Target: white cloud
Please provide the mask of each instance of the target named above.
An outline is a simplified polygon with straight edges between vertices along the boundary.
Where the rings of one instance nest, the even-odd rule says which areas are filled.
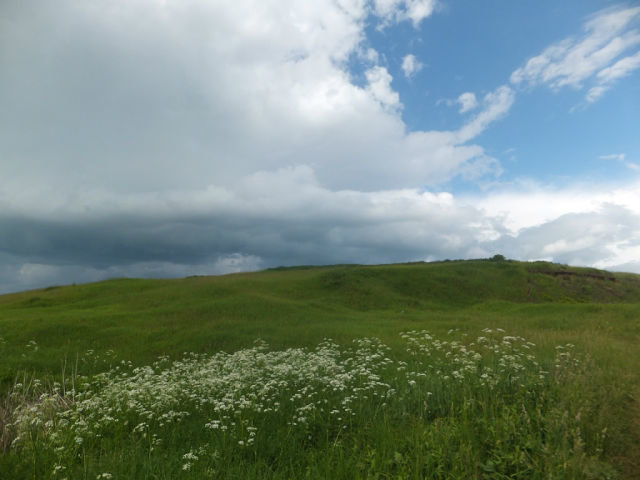
[[[524,65],[513,72],[510,81],[515,85],[525,84],[533,86],[541,84],[545,84],[555,90],[567,86],[577,89],[582,88],[583,84],[590,81],[595,83],[588,91],[585,98],[589,102],[594,102],[609,88],[615,80],[621,78],[640,66],[640,51],[616,61],[619,56],[640,44],[640,31],[637,27],[640,22],[640,7],[609,9],[599,12],[584,24],[584,34],[580,37],[570,37],[547,48],[541,54],[531,58]]]
[[[608,160],[616,160],[631,170],[640,171],[640,165],[626,160],[626,154],[622,153],[617,154],[613,154],[603,155],[598,158]]]
[[[372,97],[377,100],[384,109],[392,111],[398,110],[402,106],[400,102],[398,93],[393,90],[391,86],[392,77],[384,67],[377,66],[366,71],[365,73],[368,83],[366,90],[371,93]]]
[[[359,56],[366,61],[373,64],[377,64],[379,61],[379,55],[377,51],[375,49],[371,48],[366,48],[368,49],[363,49],[359,51]]]
[[[602,70],[597,74],[597,78],[601,83],[608,84],[612,83],[617,80],[626,76],[632,71],[640,67],[640,51],[635,54],[624,58],[618,61],[613,65]]]
[[[383,20],[383,27],[393,22],[398,22],[406,20],[411,20],[415,28],[419,27],[421,21],[433,14],[437,6],[437,0],[373,0],[374,8],[375,13]]]
[[[625,162],[625,165],[629,168],[636,171],[640,171],[640,165],[636,163],[630,162]]]
[[[466,142],[480,134],[483,131],[493,122],[503,117],[510,109],[515,99],[515,95],[513,91],[510,87],[504,85],[497,88],[496,90],[485,95],[483,99],[484,110],[479,113],[460,129],[456,133],[456,137],[458,142],[462,143]]]
[[[423,68],[423,64],[412,54],[408,54],[403,58],[402,65],[402,69],[406,77],[410,78],[418,72]]]
[[[600,159],[611,160],[615,160],[624,161],[624,160],[626,156],[623,152],[618,154],[613,154],[603,155],[599,157]]]
[[[468,143],[493,121],[494,114],[485,115],[462,137],[455,131],[409,131],[401,118],[402,103],[388,70],[376,64],[378,53],[366,47],[365,30],[367,17],[380,8],[379,15],[417,19],[433,10],[434,2],[379,2],[320,0],[316,2],[242,0],[238,3],[191,1],[116,0],[107,4],[62,0],[53,6],[39,8],[36,16],[28,3],[17,3],[11,20],[14,28],[0,30],[0,43],[8,53],[0,58],[2,72],[12,73],[0,77],[0,101],[5,112],[14,112],[0,118],[0,152],[5,166],[0,188],[60,189],[74,191],[85,187],[125,193],[172,190],[200,190],[211,184],[230,185],[257,171],[272,171],[303,164],[312,169],[320,183],[329,188],[367,190],[431,186],[471,171],[496,172],[495,167],[479,169],[478,165],[491,165],[480,146]],[[358,85],[349,70],[348,61],[354,55],[365,61],[367,84]]]
[[[593,103],[603,95],[617,80],[629,75],[633,71],[640,68],[640,50],[635,54],[618,60],[615,64],[600,71],[596,76],[597,85],[589,89],[585,98],[589,103]]]
[[[422,20],[430,16],[434,11],[436,7],[436,0],[406,0],[406,17],[411,20],[415,28],[418,27]]]
[[[524,184],[515,189],[494,192],[482,198],[466,199],[475,204],[486,216],[498,219],[506,232],[496,243],[496,249],[511,257],[527,260],[534,259],[544,259],[564,263],[616,269],[623,265],[627,271],[640,272],[631,262],[636,261],[640,242],[640,182],[632,181],[622,186],[592,185],[576,185],[560,190]]]
[[[632,181],[625,185],[619,186],[580,184],[560,189],[554,189],[533,183],[521,183],[510,189],[497,190],[482,198],[474,198],[470,201],[491,216],[499,217],[505,228],[513,235],[518,235],[521,231],[550,222],[567,214],[583,214],[596,211],[606,205],[617,205],[640,217],[640,182]]]
[[[465,92],[458,97],[457,102],[460,106],[459,113],[465,113],[476,108],[478,106],[478,102],[474,93],[470,92]]]
[[[590,88],[585,96],[585,100],[589,103],[593,103],[599,99],[608,89],[608,87],[602,85],[598,85]]]
[[[254,255],[244,255],[240,253],[225,254],[217,258],[211,267],[206,270],[210,274],[224,274],[251,271],[256,271],[260,269],[262,264],[262,259]]]

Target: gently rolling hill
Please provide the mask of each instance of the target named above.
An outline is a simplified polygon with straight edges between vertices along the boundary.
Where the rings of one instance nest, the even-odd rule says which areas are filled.
[[[300,346],[311,352],[325,337],[348,349],[354,340],[375,336],[391,348],[392,362],[411,361],[405,350],[407,338],[428,338],[416,333],[427,329],[435,339],[458,338],[451,343],[434,340],[434,345],[450,345],[452,359],[466,348],[477,349],[485,336],[505,335],[500,348],[522,341],[522,348],[534,348],[543,368],[538,374],[558,387],[541,393],[538,419],[520,416],[535,389],[542,388],[533,375],[531,386],[518,386],[510,375],[500,397],[464,397],[470,394],[464,382],[455,394],[467,399],[458,408],[440,384],[427,383],[445,403],[430,412],[425,401],[408,390],[385,423],[352,424],[354,434],[326,434],[326,443],[311,441],[318,432],[294,439],[305,454],[291,456],[273,450],[269,442],[257,447],[253,457],[240,455],[227,444],[217,445],[207,467],[223,478],[263,478],[265,467],[269,478],[286,478],[304,468],[310,478],[351,478],[384,475],[410,479],[441,472],[441,478],[454,478],[458,462],[466,467],[457,474],[470,478],[531,478],[638,478],[640,447],[640,276],[540,262],[528,263],[493,259],[370,266],[293,267],[222,276],[163,280],[117,279],[90,284],[54,287],[0,296],[0,377],[4,393],[38,376],[44,383],[79,374],[90,377],[121,362],[148,366],[160,356],[178,360],[187,352],[210,355],[222,351],[241,355],[244,369],[250,368],[244,356],[259,338],[267,343],[271,352]],[[176,445],[164,447],[178,460],[171,464],[155,464],[148,446],[127,443],[127,448],[140,454],[128,460],[114,458],[130,454],[101,444],[90,466],[80,464],[75,456],[68,459],[68,467],[96,475],[103,461],[112,469],[120,468],[120,478],[173,478],[195,467],[198,454],[190,451],[193,461],[177,463],[184,453],[175,451],[192,437],[183,433],[172,438]],[[0,467],[14,475],[34,475],[54,465],[52,458],[30,468],[28,448],[0,457]],[[577,372],[561,373],[561,364],[567,344],[582,362]],[[5,440],[13,438],[6,426],[13,404],[6,396],[0,415]],[[291,426],[270,426],[290,442]],[[362,418],[381,415],[365,405]],[[52,402],[72,406],[73,402],[54,396]],[[430,445],[448,444],[450,449],[434,451]],[[501,349],[502,363],[515,357]],[[517,402],[501,407],[495,405],[506,400]],[[444,369],[453,364],[443,357]],[[27,406],[36,401],[23,396]],[[482,439],[494,435],[494,443]]]
[[[90,284],[55,287],[0,296],[0,341],[5,360],[0,367],[0,379],[10,381],[16,369],[24,368],[47,371],[59,369],[60,360],[87,350],[113,350],[124,358],[147,362],[159,355],[172,355],[187,351],[236,350],[260,338],[276,347],[310,345],[325,337],[347,340],[360,336],[374,335],[393,343],[398,332],[406,328],[426,327],[437,330],[494,326],[520,331],[548,327],[538,334],[553,335],[565,330],[585,333],[602,328],[625,338],[638,334],[637,314],[640,303],[640,276],[540,262],[532,263],[479,260],[371,266],[343,266],[279,268],[253,273],[165,280],[117,279]],[[32,340],[39,354],[24,356],[24,348]]]

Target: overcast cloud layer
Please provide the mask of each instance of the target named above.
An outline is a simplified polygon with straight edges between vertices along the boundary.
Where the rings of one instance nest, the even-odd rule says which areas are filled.
[[[484,94],[464,91],[455,103],[461,115],[458,127],[443,131],[411,130],[402,119],[403,103],[385,63],[367,41],[367,25],[382,31],[404,23],[415,30],[446,6],[430,0],[196,1],[115,0],[108,2],[67,0],[32,2],[8,0],[0,5],[0,293],[59,283],[91,281],[116,276],[180,276],[253,270],[277,265],[386,262],[484,257],[499,253],[515,259],[542,259],[640,272],[640,181],[614,185],[574,185],[560,189],[532,183],[500,184],[501,163],[486,152],[477,137],[506,117],[523,88],[584,88],[586,102],[597,102],[618,80],[640,67],[639,8],[608,9],[586,20],[582,37],[572,37],[515,66],[513,74]],[[454,179],[497,185],[482,194],[449,193],[441,186]],[[410,81],[425,65],[407,52],[398,60]],[[364,73],[359,79],[350,68],[355,61]]]

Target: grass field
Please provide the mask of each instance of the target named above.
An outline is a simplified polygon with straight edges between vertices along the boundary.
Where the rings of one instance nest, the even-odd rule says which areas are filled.
[[[640,277],[550,264],[478,260],[379,266],[299,267],[217,277],[195,277],[179,280],[115,280],[0,296],[0,377],[2,388],[0,478],[629,478],[640,478]]]

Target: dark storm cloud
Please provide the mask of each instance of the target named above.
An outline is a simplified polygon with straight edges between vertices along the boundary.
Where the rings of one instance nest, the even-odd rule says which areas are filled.
[[[334,192],[321,188],[301,172],[292,170],[277,177],[282,181],[275,189],[270,175],[254,177],[235,192],[209,192],[192,198],[154,196],[143,198],[89,196],[80,202],[86,210],[59,212],[55,201],[49,210],[40,210],[37,215],[0,215],[0,251],[4,267],[0,271],[0,290],[20,289],[56,283],[97,280],[117,276],[184,276],[192,274],[214,274],[284,265],[351,263],[383,263],[452,258],[478,258],[500,253],[515,259],[544,259],[579,265],[632,265],[633,255],[640,251],[640,215],[626,207],[605,203],[587,212],[568,214],[512,233],[504,226],[508,219],[456,201],[451,195],[424,193],[406,190],[369,193],[355,192]]]
[[[86,267],[95,273],[91,278],[138,271],[141,265],[152,265],[156,276],[162,276],[163,266],[167,277],[197,271],[201,273],[224,273],[224,265],[235,270],[234,255],[250,259],[248,267],[305,264],[347,263],[377,263],[479,255],[485,252],[478,247],[478,237],[495,227],[490,220],[479,218],[479,212],[472,208],[453,204],[450,196],[404,191],[367,194],[356,192],[332,192],[310,185],[299,185],[274,192],[262,201],[249,201],[240,194],[233,194],[224,200],[198,205],[196,201],[179,204],[168,202],[163,207],[137,206],[112,206],[114,211],[88,214],[81,212],[73,214],[0,215],[0,251],[12,257],[14,264],[49,266],[68,273],[71,267]],[[249,182],[253,196],[260,193],[257,182]],[[82,205],[90,205],[86,198]]]
[[[383,224],[350,225],[322,224],[311,218],[308,222],[289,222],[285,219],[245,220],[226,218],[158,219],[154,221],[144,218],[112,218],[93,223],[63,223],[22,219],[1,219],[0,250],[36,263],[67,264],[80,264],[97,268],[139,262],[162,261],[196,265],[226,254],[240,252],[268,259],[270,264],[278,263],[289,264],[302,262],[323,263],[334,261],[354,261],[371,262],[378,258],[382,260],[407,259],[423,256],[428,251],[438,254],[455,252],[443,240],[445,232],[435,232],[423,242],[416,239],[424,232],[411,232],[412,225],[407,225],[405,230],[401,225]]]

